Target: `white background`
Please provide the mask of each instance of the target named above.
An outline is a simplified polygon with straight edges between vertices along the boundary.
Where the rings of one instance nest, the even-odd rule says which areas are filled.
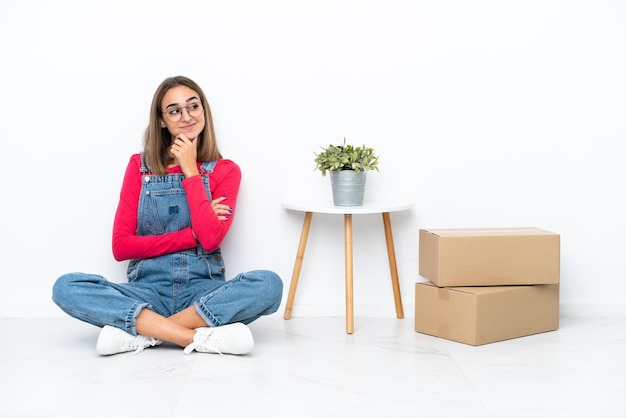
[[[62,1],[27,0],[0,4],[0,137],[4,169],[1,176],[0,233],[0,317],[64,316],[50,300],[51,286],[58,275],[73,271],[99,273],[115,281],[123,281],[126,264],[113,260],[110,247],[112,223],[124,170],[131,154],[140,151],[152,94],[163,78],[183,73],[201,84],[212,106],[218,142],[223,154],[240,164],[244,175],[235,225],[223,246],[229,275],[256,268],[272,269],[284,277],[286,298],[303,216],[283,209],[280,201],[294,197],[330,199],[330,179],[313,170],[313,159],[320,146],[347,141],[372,146],[380,157],[380,172],[368,174],[366,199],[410,200],[415,206],[410,212],[391,214],[405,313],[412,317],[414,283],[421,280],[418,274],[418,228],[533,226],[561,234],[561,299],[566,309],[623,310],[626,303],[623,265],[626,254],[624,145],[626,100],[626,4],[618,1],[319,1]],[[342,216],[321,215],[314,218],[293,315],[342,315],[344,310]],[[394,316],[383,230],[379,215],[361,215],[354,218],[355,298],[356,315]]]

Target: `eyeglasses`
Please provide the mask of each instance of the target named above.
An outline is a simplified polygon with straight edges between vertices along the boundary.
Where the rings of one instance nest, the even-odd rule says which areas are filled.
[[[203,112],[203,108],[201,102],[196,102],[184,107],[180,107],[170,108],[162,112],[167,118],[171,122],[177,122],[181,120],[183,114],[181,110],[186,109],[188,113],[191,117],[197,117],[201,116]]]

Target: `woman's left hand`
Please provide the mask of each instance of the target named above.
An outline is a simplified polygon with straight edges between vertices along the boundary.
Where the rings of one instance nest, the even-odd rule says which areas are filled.
[[[214,199],[211,201],[211,205],[214,211],[220,220],[227,220],[232,213],[232,208],[228,205],[221,203],[228,197],[224,196],[219,198]]]

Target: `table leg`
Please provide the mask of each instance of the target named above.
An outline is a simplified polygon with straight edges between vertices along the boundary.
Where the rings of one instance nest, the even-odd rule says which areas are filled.
[[[352,229],[352,214],[344,214],[344,221],[345,243],[345,274],[346,296],[346,332],[351,335],[354,331],[353,300],[353,252]]]
[[[392,284],[394,296],[397,318],[404,318],[398,275],[394,246],[393,242],[392,231],[389,212],[383,212],[382,214],[386,239],[387,248]]]
[[[299,278],[304,255],[309,232],[312,218],[312,212],[306,212],[305,215],[300,239],[293,271],[286,305],[284,315],[284,319],[290,319]]]

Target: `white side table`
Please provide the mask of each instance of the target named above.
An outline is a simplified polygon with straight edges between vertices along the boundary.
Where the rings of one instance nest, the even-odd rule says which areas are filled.
[[[361,206],[347,207],[335,206],[331,203],[317,202],[283,202],[282,207],[289,210],[304,212],[305,216],[294,267],[284,315],[284,319],[290,319],[307,241],[313,213],[336,214],[344,214],[345,264],[346,310],[346,332],[350,334],[354,333],[353,300],[353,253],[352,230],[352,215],[367,214],[382,214],[394,297],[397,318],[404,318],[400,291],[390,217],[390,212],[409,210],[414,205],[410,203],[400,203],[367,201]]]

